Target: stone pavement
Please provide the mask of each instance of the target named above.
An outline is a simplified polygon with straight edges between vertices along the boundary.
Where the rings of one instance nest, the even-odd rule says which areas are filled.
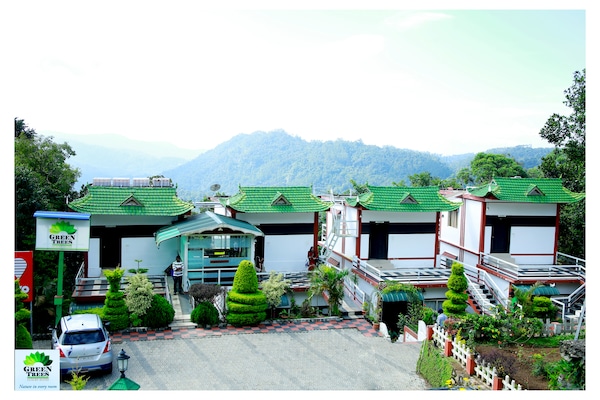
[[[429,388],[427,382],[415,373],[421,342],[394,343],[375,332],[369,322],[363,319],[333,319],[328,321],[272,323],[260,324],[254,327],[199,328],[113,334],[113,351],[117,354],[122,348],[130,357],[126,377],[140,385],[140,390],[337,390],[424,390]],[[112,375],[93,375],[84,390],[106,390],[119,378],[116,362]],[[63,382],[60,390],[71,390],[70,384]]]
[[[112,375],[92,375],[86,385],[85,390],[107,390],[119,377],[116,358],[122,348],[130,358],[126,377],[140,385],[140,390],[218,390],[222,391],[245,390],[279,391],[284,390],[423,390],[429,388],[427,382],[416,373],[416,366],[421,346],[419,342],[392,342],[374,329],[366,319],[353,316],[355,310],[344,301],[345,319],[333,318],[264,322],[255,326],[241,327],[225,326],[208,329],[198,328],[190,321],[191,306],[188,295],[174,295],[171,300],[175,310],[175,318],[169,328],[163,330],[114,332],[111,337],[115,358]],[[36,349],[50,348],[50,341],[39,341],[33,344]],[[61,382],[61,390],[73,390],[68,382]]]

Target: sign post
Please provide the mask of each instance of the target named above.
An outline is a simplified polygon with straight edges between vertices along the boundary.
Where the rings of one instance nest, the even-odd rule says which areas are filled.
[[[55,325],[57,325],[62,317],[63,295],[64,255],[64,251],[89,251],[90,223],[90,214],[71,212],[38,211],[33,214],[36,219],[36,250],[59,251],[57,286],[57,293],[54,300],[56,308],[56,316]]]

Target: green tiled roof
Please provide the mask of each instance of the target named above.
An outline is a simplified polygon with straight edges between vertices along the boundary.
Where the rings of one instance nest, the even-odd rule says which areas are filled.
[[[441,195],[437,186],[421,187],[388,187],[368,186],[368,191],[359,195],[358,197],[350,197],[345,200],[350,206],[361,206],[368,210],[379,211],[408,212],[426,212],[451,211],[459,208],[462,203],[452,202]]]
[[[155,239],[157,246],[164,241],[178,236],[185,235],[208,233],[212,233],[220,228],[226,228],[235,232],[241,232],[245,234],[251,234],[255,236],[264,236],[264,234],[257,228],[249,223],[207,211],[199,215],[191,217],[187,220],[182,222],[176,223],[170,226],[166,226],[160,229],[156,232]]]
[[[227,199],[221,199],[221,203],[239,212],[252,213],[292,213],[325,211],[331,207],[331,203],[325,202],[313,194],[311,187],[240,187],[237,194]]]
[[[92,215],[117,215],[140,216],[176,216],[184,214],[194,208],[194,204],[178,199],[175,187],[119,187],[97,186],[89,185],[87,194],[81,198],[73,201],[68,205],[73,211],[88,213]]]
[[[479,197],[488,197],[492,196],[499,200],[513,202],[555,204],[560,203],[573,203],[585,198],[585,193],[574,193],[563,187],[561,179],[557,178],[494,178],[490,183],[474,188],[467,190],[471,195]]]

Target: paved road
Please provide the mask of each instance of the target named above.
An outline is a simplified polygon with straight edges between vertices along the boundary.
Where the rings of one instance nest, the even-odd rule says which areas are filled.
[[[252,331],[236,330],[232,327],[208,331],[197,329],[164,332],[158,335],[116,335],[113,340],[113,349],[116,355],[122,348],[131,357],[126,377],[139,384],[141,390],[424,390],[430,387],[415,371],[421,345],[417,342],[395,343],[381,336],[374,336],[362,327],[358,329],[346,321],[339,321],[340,326],[333,322],[328,329],[310,323],[290,324],[286,327],[270,327]],[[112,375],[92,376],[84,390],[106,390],[119,378],[116,362]],[[71,390],[70,384],[63,382],[60,390]]]

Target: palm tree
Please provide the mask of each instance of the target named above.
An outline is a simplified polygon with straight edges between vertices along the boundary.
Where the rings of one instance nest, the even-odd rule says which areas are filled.
[[[323,264],[319,264],[317,268],[309,272],[310,285],[309,292],[309,301],[315,295],[321,295],[326,292],[328,296],[329,316],[334,315],[339,315],[339,308],[344,296],[344,278],[349,274],[349,270],[338,270],[337,268]]]

